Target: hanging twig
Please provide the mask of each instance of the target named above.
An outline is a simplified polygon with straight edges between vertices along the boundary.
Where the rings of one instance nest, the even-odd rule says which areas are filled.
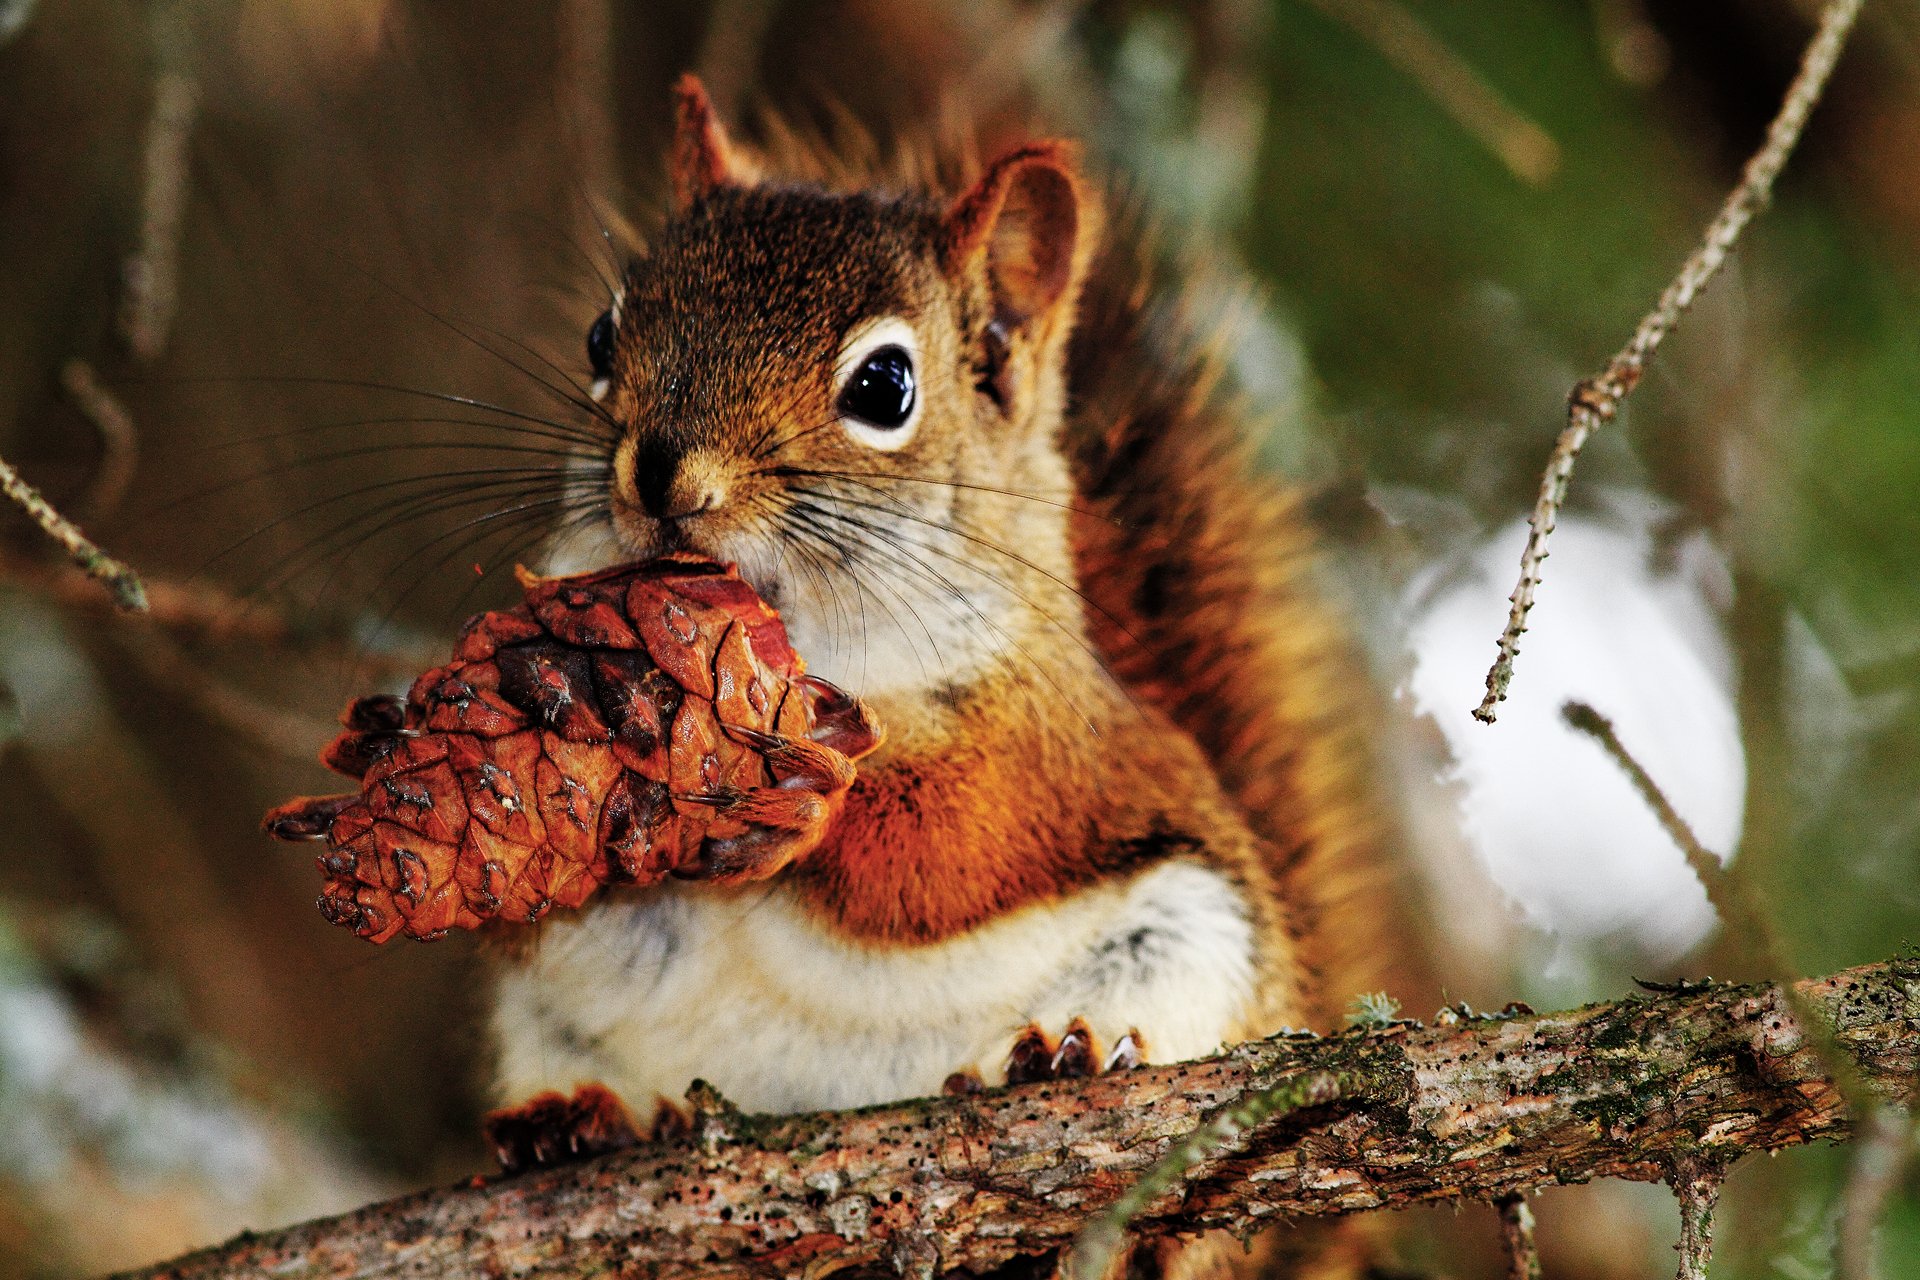
[[[1878,1273],[1876,1265],[1876,1232],[1889,1200],[1901,1181],[1913,1155],[1915,1136],[1913,1118],[1905,1108],[1883,1105],[1860,1127],[1862,1131],[1854,1149],[1849,1174],[1841,1195],[1834,1250],[1834,1280],[1874,1280]]]
[[[1862,0],[1830,0],[1795,78],[1761,148],[1756,152],[1696,248],[1625,346],[1599,375],[1577,383],[1568,400],[1568,422],[1552,452],[1529,523],[1530,529],[1506,627],[1498,642],[1498,655],[1487,676],[1485,697],[1473,713],[1481,722],[1492,723],[1511,682],[1520,639],[1540,581],[1548,543],[1581,448],[1592,433],[1613,419],[1658,346],[1721,265],[1754,214],[1770,199],[1774,182],[1799,138],[1807,118],[1821,94],[1860,9]]]
[[[148,605],[144,585],[133,569],[105,552],[85,536],[81,530],[57,510],[4,459],[0,456],[0,492],[17,504],[52,538],[61,545],[72,559],[87,575],[108,588],[119,607],[130,612],[146,612]]]
[[[1680,1256],[1676,1280],[1706,1280],[1711,1255],[1713,1218],[1724,1174],[1723,1168],[1717,1164],[1686,1160],[1678,1163],[1670,1181],[1679,1205],[1681,1232],[1676,1248]]]
[[[164,0],[151,11],[153,38],[159,65],[145,139],[142,219],[138,246],[123,265],[124,285],[119,318],[120,333],[133,357],[141,363],[153,363],[165,350],[177,304],[179,243],[187,192],[188,150],[199,100],[199,88],[189,68],[187,25],[174,0]]]
[[[1513,175],[1533,186],[1545,185],[1559,168],[1559,145],[1543,128],[1520,112],[1404,5],[1388,0],[1309,0],[1318,10],[1348,26],[1374,46],[1397,69],[1420,85],[1454,122],[1501,161]]]
[[[1509,1280],[1542,1280],[1543,1270],[1535,1239],[1533,1213],[1524,1195],[1516,1194],[1501,1198],[1495,1202],[1500,1222],[1502,1243],[1507,1265],[1506,1273]]]
[[[75,357],[62,366],[60,381],[70,400],[95,429],[101,446],[101,461],[81,503],[82,514],[95,517],[111,513],[118,508],[132,482],[139,457],[139,436],[132,418],[122,402],[102,385],[90,363]]]
[[[1903,1171],[1913,1143],[1912,1122],[1903,1110],[1891,1108],[1860,1079],[1823,1012],[1804,999],[1798,988],[1790,985],[1782,989],[1796,1018],[1828,1065],[1828,1071],[1860,1119],[1863,1138],[1855,1153],[1842,1201],[1842,1218],[1835,1246],[1836,1275],[1843,1280],[1872,1280],[1873,1232],[1893,1186]],[[1623,771],[1685,857],[1732,938],[1744,945],[1752,962],[1770,972],[1787,973],[1786,948],[1745,879],[1707,850],[1638,760],[1624,747],[1610,721],[1585,703],[1568,702],[1562,716],[1573,727],[1593,738]]]
[[[1730,935],[1747,951],[1747,960],[1760,971],[1788,974],[1792,971],[1785,946],[1766,911],[1744,878],[1728,870],[1722,859],[1706,848],[1638,759],[1622,743],[1611,721],[1588,704],[1568,701],[1562,708],[1563,719],[1572,727],[1594,739],[1625,774],[1671,839],[1676,843]],[[1854,1106],[1871,1111],[1876,1101],[1853,1074],[1845,1055],[1832,1043],[1831,1031],[1816,1009],[1797,1003],[1794,1011],[1829,1061],[1829,1069]],[[1790,1001],[1798,1000],[1793,988],[1788,988]]]

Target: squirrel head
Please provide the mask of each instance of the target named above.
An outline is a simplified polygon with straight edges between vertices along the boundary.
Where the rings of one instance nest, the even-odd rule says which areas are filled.
[[[1072,574],[1065,522],[1073,491],[1058,439],[1064,412],[1066,350],[1078,293],[1097,239],[1098,210],[1069,143],[1034,141],[997,157],[958,195],[872,188],[843,191],[769,176],[775,166],[729,140],[698,81],[686,76],[677,88],[677,130],[669,159],[673,205],[661,234],[628,265],[612,305],[588,331],[594,398],[618,435],[607,472],[616,549],[630,558],[686,548],[731,561],[783,614],[812,665],[858,691],[954,682],[1032,634],[1020,602],[1055,599]],[[1069,593],[1051,625],[1080,629],[1077,602]]]

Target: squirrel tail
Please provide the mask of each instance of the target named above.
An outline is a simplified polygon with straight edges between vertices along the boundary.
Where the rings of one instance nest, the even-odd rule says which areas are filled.
[[[1364,735],[1372,689],[1348,630],[1315,580],[1314,536],[1297,500],[1257,466],[1245,414],[1222,389],[1223,341],[1201,339],[1172,309],[1157,308],[1150,239],[1123,205],[1090,274],[1068,362],[1073,411],[1065,442],[1086,510],[1075,519],[1075,547],[1094,642],[1132,694],[1158,707],[1198,740],[1273,858],[1301,956],[1312,972],[1310,996],[1318,1021],[1333,1021],[1351,997],[1378,988],[1386,976],[1391,889],[1382,860],[1384,825]]]

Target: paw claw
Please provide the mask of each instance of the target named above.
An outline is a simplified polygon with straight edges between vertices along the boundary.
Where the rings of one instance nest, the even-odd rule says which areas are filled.
[[[976,1094],[984,1091],[985,1087],[978,1070],[969,1068],[949,1075],[943,1083],[941,1091],[942,1095],[950,1097]]]
[[[1130,1029],[1120,1039],[1111,1050],[1101,1068],[1103,1073],[1135,1069],[1144,1063],[1143,1041],[1137,1029]]]
[[[1038,1026],[1030,1024],[1018,1037],[1009,1053],[1006,1069],[1006,1082],[1010,1085],[1022,1084],[1051,1078],[1054,1049],[1045,1034]]]
[[[1091,1032],[1083,1021],[1075,1019],[1062,1038],[1050,1064],[1052,1075],[1056,1078],[1084,1078],[1096,1073],[1098,1062]]]
[[[640,1137],[632,1118],[618,1097],[601,1085],[588,1085],[577,1088],[570,1098],[557,1092],[544,1092],[518,1106],[489,1113],[483,1121],[483,1132],[504,1174],[512,1176],[530,1169],[571,1163],[636,1145]]]
[[[1057,1042],[1053,1041],[1040,1026],[1031,1023],[1018,1035],[1006,1059],[1005,1083],[1015,1085],[1046,1080],[1083,1078],[1138,1067],[1145,1061],[1144,1041],[1137,1029],[1130,1028],[1103,1058],[1099,1050],[1099,1043],[1085,1019],[1075,1018]]]

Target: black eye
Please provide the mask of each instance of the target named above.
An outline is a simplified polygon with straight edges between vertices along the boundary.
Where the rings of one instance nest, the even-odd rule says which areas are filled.
[[[916,380],[910,354],[899,345],[887,345],[868,355],[849,380],[839,399],[839,408],[842,413],[881,428],[898,428],[907,422],[915,406]]]
[[[587,333],[586,346],[591,368],[596,379],[603,379],[611,377],[615,334],[613,318],[610,311],[602,313],[594,322]]]

